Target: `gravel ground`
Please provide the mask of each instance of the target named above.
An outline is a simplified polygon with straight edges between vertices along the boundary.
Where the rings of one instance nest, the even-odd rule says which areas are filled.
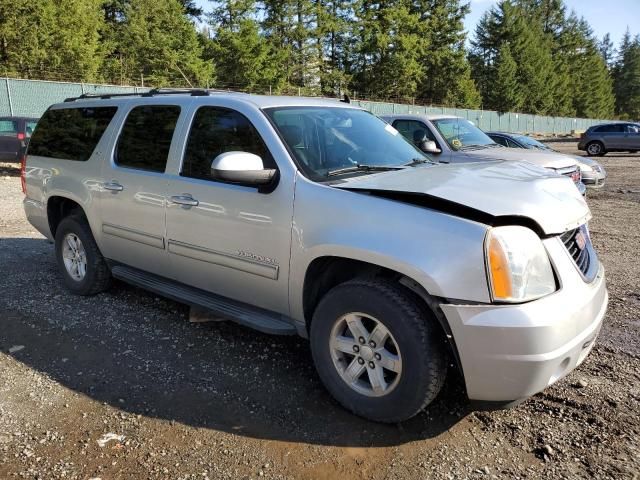
[[[122,478],[181,479],[256,478],[308,479],[351,478],[383,479],[444,478],[640,478],[640,344],[640,264],[637,251],[640,241],[640,155],[612,154],[601,159],[610,176],[606,187],[588,196],[594,217],[590,225],[594,241],[607,270],[611,303],[599,341],[592,354],[578,370],[513,410],[475,413],[461,398],[460,379],[451,374],[442,394],[424,413],[401,425],[390,426],[368,423],[345,412],[324,391],[314,371],[307,342],[298,338],[266,336],[228,322],[189,324],[187,307],[117,282],[106,294],[88,298],[74,297],[65,291],[56,270],[52,248],[24,219],[18,168],[0,163],[0,453],[0,479],[118,479]],[[573,153],[576,143],[556,143],[554,147]]]

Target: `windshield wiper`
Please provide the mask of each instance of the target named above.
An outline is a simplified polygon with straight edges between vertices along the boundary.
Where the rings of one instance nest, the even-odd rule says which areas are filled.
[[[327,171],[327,177],[339,175],[354,172],[360,172],[358,171],[366,172],[385,171],[396,170],[404,168],[404,166],[390,166],[374,165],[358,164],[356,165]]]

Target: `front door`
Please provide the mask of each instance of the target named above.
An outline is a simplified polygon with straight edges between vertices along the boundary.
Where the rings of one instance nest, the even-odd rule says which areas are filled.
[[[282,181],[270,189],[224,182],[213,178],[210,174],[211,163],[220,154],[231,151],[249,152],[261,157],[265,168],[278,168],[259,133],[249,119],[236,110],[214,106],[201,106],[195,113],[189,132],[179,173],[170,179],[168,188],[167,231],[168,250],[172,269],[181,282],[227,297],[281,313],[288,313],[288,279],[293,203],[293,183]]]
[[[103,162],[101,193],[101,230],[103,255],[110,259],[157,274],[170,276],[165,239],[165,210],[167,187],[165,170],[174,132],[181,110],[178,105],[144,105],[135,107],[128,113],[109,162]]]

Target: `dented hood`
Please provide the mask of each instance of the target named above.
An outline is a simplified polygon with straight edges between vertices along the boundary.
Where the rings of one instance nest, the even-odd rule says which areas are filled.
[[[426,165],[350,178],[334,186],[406,202],[413,203],[491,224],[500,224],[502,219],[524,219],[523,223],[530,224],[532,220],[545,235],[558,234],[585,223],[591,216],[588,206],[570,179],[528,163],[508,161],[492,161],[475,163]]]

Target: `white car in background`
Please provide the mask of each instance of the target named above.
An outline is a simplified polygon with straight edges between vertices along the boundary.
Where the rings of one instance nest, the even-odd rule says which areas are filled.
[[[471,122],[463,118],[449,115],[425,115],[408,114],[404,115],[384,115],[380,117],[389,123],[404,136],[424,152],[428,154],[441,163],[450,163],[504,160],[522,161],[552,170],[561,175],[568,176],[573,180],[581,194],[585,195],[586,187],[581,181],[580,169],[575,158],[554,152],[545,152],[538,150],[529,150],[517,148],[507,148],[497,143]]]

